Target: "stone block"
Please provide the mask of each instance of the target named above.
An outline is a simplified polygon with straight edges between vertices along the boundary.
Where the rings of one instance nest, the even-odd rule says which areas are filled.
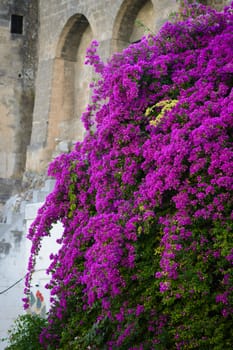
[[[0,238],[4,236],[10,228],[11,226],[10,224],[0,223]]]
[[[33,220],[36,216],[39,209],[43,204],[43,202],[39,202],[41,203],[31,203],[27,205],[26,204],[25,211],[25,219],[28,220]]]
[[[33,203],[44,202],[44,201],[46,197],[47,193],[41,190],[36,190],[32,192],[34,193],[33,194],[32,201]]]
[[[43,188],[44,191],[48,193],[50,193],[53,189],[55,184],[55,180],[53,179],[47,179],[45,182],[45,184]]]
[[[68,153],[69,151],[69,143],[66,141],[62,141],[60,142],[59,142],[57,146],[57,150],[62,153]]]

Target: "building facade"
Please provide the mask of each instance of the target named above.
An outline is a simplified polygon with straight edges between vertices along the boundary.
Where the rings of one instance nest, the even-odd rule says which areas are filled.
[[[122,50],[132,43],[137,41],[148,32],[157,33],[169,16],[178,10],[183,1],[172,0],[24,0],[0,0],[0,172],[0,227],[0,338],[6,335],[7,330],[15,317],[22,312],[23,282],[30,248],[26,238],[26,233],[45,197],[53,189],[49,179],[38,189],[33,188],[40,183],[40,175],[45,173],[49,163],[57,154],[69,151],[75,141],[82,140],[85,132],[81,122],[81,116],[90,99],[89,84],[95,76],[92,68],[84,64],[86,51],[93,39],[99,41],[99,53],[102,59],[106,60],[115,52]],[[45,243],[45,250],[40,254],[32,292],[32,309],[39,312],[48,308],[49,298],[44,287],[47,281],[45,270],[48,264],[48,255],[54,248],[54,239]],[[213,6],[220,10],[231,1],[227,0],[204,0],[199,2]],[[30,174],[29,181],[24,184],[26,191],[22,196],[22,178],[25,181],[25,174]],[[59,226],[54,228],[54,236],[61,234],[62,228]],[[4,349],[4,343],[0,343],[0,349]]]
[[[72,147],[72,143],[82,139],[84,132],[80,117],[90,99],[89,84],[93,77],[93,73],[90,67],[84,65],[86,50],[94,38],[99,42],[99,53],[104,61],[113,53],[121,50],[137,40],[148,31],[155,34],[164,22],[168,19],[169,15],[178,9],[182,1],[173,0],[41,0],[0,0],[0,51],[1,55],[0,72],[0,111],[1,115],[0,124],[0,203],[3,203],[13,190],[17,191],[25,171],[37,173],[44,172],[53,156]],[[200,2],[212,5],[219,9],[231,1],[223,0],[206,0]]]

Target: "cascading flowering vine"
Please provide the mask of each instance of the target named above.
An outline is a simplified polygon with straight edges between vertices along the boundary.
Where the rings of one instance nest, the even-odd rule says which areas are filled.
[[[92,64],[101,77],[93,86],[93,102],[82,116],[87,132],[83,142],[79,142],[69,154],[59,156],[51,163],[48,174],[56,179],[54,191],[49,195],[30,229],[29,236],[32,241],[32,249],[25,291],[27,295],[30,290],[30,276],[44,236],[48,235],[52,224],[58,221],[63,223],[64,229],[59,252],[51,257],[51,264],[47,271],[53,275],[50,283],[52,306],[48,316],[49,326],[41,333],[41,343],[48,349],[183,349],[230,349],[233,341],[232,325],[233,305],[233,224],[233,146],[233,4],[220,13],[197,4],[189,6],[189,12],[196,16],[165,23],[156,37],[151,35],[112,57],[106,64],[101,62],[96,52],[98,44],[94,41],[87,53],[87,63]]]

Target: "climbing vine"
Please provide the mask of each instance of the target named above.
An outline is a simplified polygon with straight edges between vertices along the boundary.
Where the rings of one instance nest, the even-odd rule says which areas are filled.
[[[165,24],[156,36],[149,35],[120,53],[115,54],[105,65],[97,55],[98,44],[94,41],[87,54],[87,64],[92,64],[101,77],[93,85],[93,101],[82,116],[87,131],[83,142],[78,142],[70,154],[58,156],[50,165],[48,174],[56,179],[54,191],[50,194],[30,229],[29,237],[32,241],[32,254],[30,260],[25,292],[29,293],[31,272],[43,237],[49,234],[53,222],[61,221],[64,227],[59,253],[51,256],[51,264],[47,271],[53,275],[48,287],[51,291],[52,305],[48,317],[49,325],[41,332],[40,340],[45,349],[143,349],[215,349],[231,349],[233,341],[233,272],[233,223],[233,150],[232,146],[233,114],[233,4],[220,13],[198,4],[189,6],[189,15]]]

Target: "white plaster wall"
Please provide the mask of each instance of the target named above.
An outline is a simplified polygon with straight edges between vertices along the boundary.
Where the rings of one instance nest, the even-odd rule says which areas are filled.
[[[35,218],[38,210],[42,205],[44,203],[32,203],[25,206],[25,232],[20,242],[21,243],[15,243],[14,236],[7,234],[7,240],[11,245],[10,253],[0,258],[0,292],[3,291],[26,275],[27,267],[31,246],[31,242],[25,237],[31,224]],[[46,311],[48,311],[50,303],[50,296],[49,292],[45,287],[49,280],[49,276],[46,274],[46,270],[50,263],[49,257],[51,253],[55,253],[59,247],[56,241],[61,236],[63,229],[61,224],[57,223],[51,231],[51,237],[45,237],[43,241],[42,247],[37,259],[35,270],[32,280],[32,286],[31,290],[35,296],[38,290],[43,296],[46,307]],[[6,338],[9,329],[18,315],[25,313],[23,306],[22,298],[24,297],[24,279],[8,290],[0,295],[0,339]],[[1,342],[0,340],[0,350],[4,350],[7,344],[7,341]]]
[[[59,248],[59,246],[56,242],[57,239],[60,238],[63,231],[62,223],[58,223],[53,226],[51,232],[51,236],[44,238],[42,242],[42,247],[37,258],[36,262],[35,271],[32,277],[31,287],[32,286],[31,290],[35,296],[37,291],[41,292],[43,296],[45,301],[46,309],[48,311],[50,303],[50,295],[49,290],[46,289],[45,286],[50,280],[50,276],[45,272],[50,264],[50,259],[49,257],[51,253],[56,253]],[[27,232],[35,217],[39,208],[41,207],[43,203],[35,203],[26,206],[26,211],[25,215],[26,221],[26,226]],[[31,243],[28,239],[26,245],[27,256],[29,256],[31,247]]]
[[[26,270],[26,239],[22,239],[20,244],[18,247],[14,247],[13,239],[9,240],[14,249],[11,249],[9,254],[0,260],[0,293],[6,289],[17,281],[25,276]],[[7,337],[7,331],[16,317],[24,312],[22,304],[23,293],[24,287],[24,281],[22,281],[4,293],[0,295],[0,339]],[[0,348],[1,350],[5,349],[6,342],[0,342]]]

